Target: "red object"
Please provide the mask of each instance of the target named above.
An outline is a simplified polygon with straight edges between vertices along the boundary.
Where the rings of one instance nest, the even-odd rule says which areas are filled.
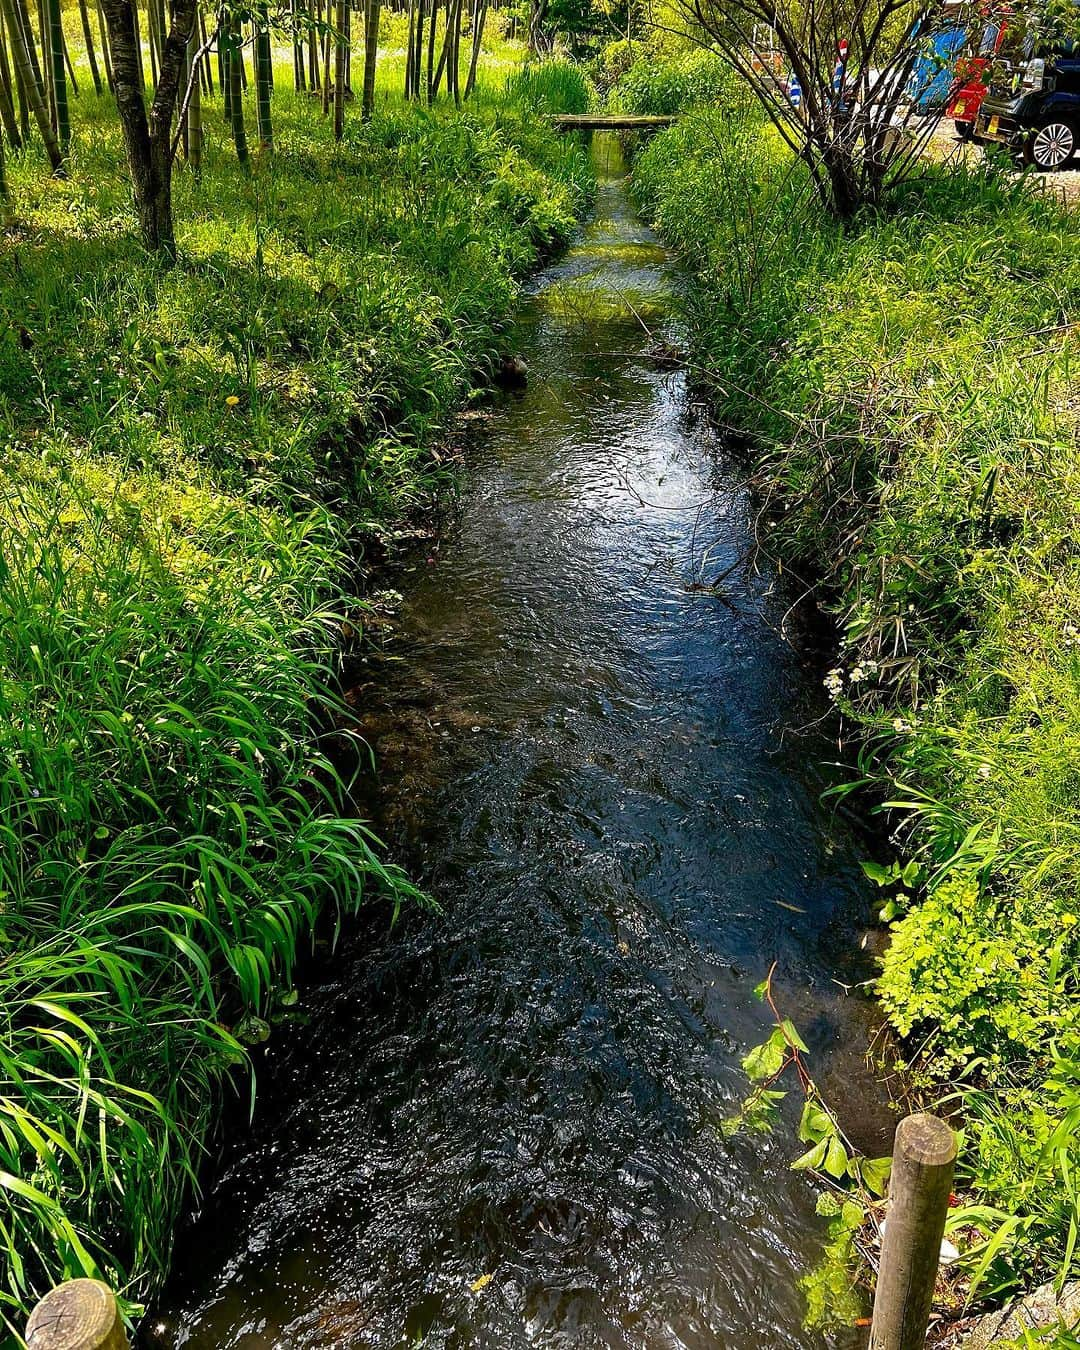
[[[985,31],[977,54],[963,56],[957,61],[954,81],[945,115],[956,123],[961,124],[970,131],[974,129],[975,120],[982,102],[989,90],[983,82],[982,76],[999,50],[1008,26],[1008,9],[1003,9],[995,26]]]
[[[952,121],[974,124],[979,108],[988,91],[981,78],[989,62],[989,57],[961,58],[957,65],[955,82],[946,114]]]

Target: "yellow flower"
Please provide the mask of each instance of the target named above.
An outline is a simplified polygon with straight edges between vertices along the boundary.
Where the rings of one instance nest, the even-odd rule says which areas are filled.
[[[1064,913],[1061,917],[1062,927],[1070,928],[1076,925],[1078,921],[1077,916],[1071,913]]]
[[[240,401],[239,397],[235,395],[229,395],[225,400],[227,406],[234,407],[238,405]]]

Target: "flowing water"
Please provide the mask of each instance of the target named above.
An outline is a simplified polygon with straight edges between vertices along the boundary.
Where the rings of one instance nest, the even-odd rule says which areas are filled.
[[[751,502],[706,420],[696,417],[684,377],[655,355],[678,335],[670,310],[679,271],[630,206],[617,142],[596,138],[600,188],[595,217],[569,255],[539,277],[513,338],[531,368],[527,392],[500,400],[476,440],[458,524],[407,574],[393,661],[374,663],[355,695],[380,761],[380,827],[444,911],[365,928],[319,968],[301,1000],[307,1022],[279,1031],[261,1068],[260,1108],[253,1131],[229,1148],[183,1249],[156,1340],[183,1347],[579,1348],[760,1350],[859,1343],[844,1332],[827,1341],[804,1330],[799,1277],[821,1257],[823,1230],[811,1181],[786,1166],[796,1146],[789,1119],[773,1138],[723,1135],[719,1127],[747,1091],[739,1059],[769,1032],[769,1015],[752,992],[775,961],[777,994],[811,1045],[813,1069],[859,1142],[883,1151],[881,1100],[862,1062],[871,1014],[864,996],[843,992],[870,973],[858,943],[871,901],[856,864],[867,848],[820,800],[827,746],[810,727],[823,714],[814,628],[774,573],[749,564]]]

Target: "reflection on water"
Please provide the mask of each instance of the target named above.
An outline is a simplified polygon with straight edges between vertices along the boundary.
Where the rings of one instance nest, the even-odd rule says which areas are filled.
[[[529,391],[499,404],[477,447],[458,527],[409,578],[394,656],[361,691],[367,730],[380,755],[383,829],[442,904],[442,917],[410,916],[393,932],[359,933],[302,996],[309,1022],[279,1035],[261,1071],[265,1095],[253,1133],[230,1150],[180,1260],[163,1341],[193,1347],[573,1347],[777,1349],[821,1344],[803,1330],[798,1275],[820,1255],[822,1232],[809,1182],[787,1168],[792,1139],[724,1138],[717,1127],[746,1091],[738,1061],[769,1027],[752,991],[775,959],[781,996],[813,1045],[819,1078],[869,1148],[883,1144],[875,1090],[861,1064],[869,1009],[841,989],[866,977],[856,933],[868,903],[856,864],[861,845],[819,804],[821,743],[796,729],[819,716],[820,672],[772,576],[738,564],[750,544],[747,497],[708,425],[692,416],[684,378],[654,358],[674,337],[668,307],[676,270],[628,203],[616,142],[597,143],[602,172],[596,217],[570,255],[540,278],[514,339],[530,366]]]

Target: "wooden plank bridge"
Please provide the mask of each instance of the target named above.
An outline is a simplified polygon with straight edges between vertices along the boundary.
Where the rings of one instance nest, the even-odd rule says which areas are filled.
[[[677,119],[673,116],[658,116],[615,114],[563,114],[551,116],[551,122],[554,128],[560,131],[583,130],[637,130],[671,126]]]

